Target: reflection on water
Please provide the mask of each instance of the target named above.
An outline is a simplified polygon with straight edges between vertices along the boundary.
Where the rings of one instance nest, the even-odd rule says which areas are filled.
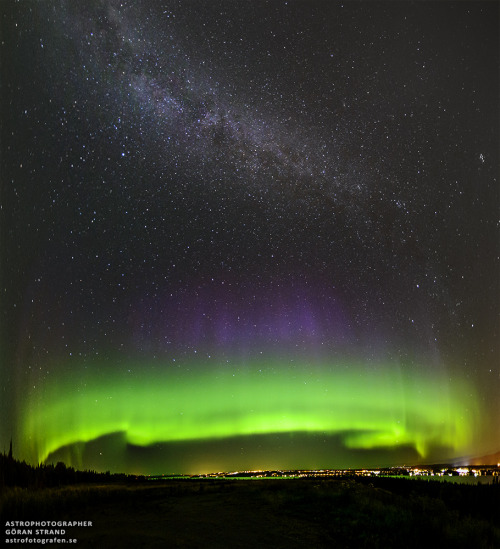
[[[451,476],[447,475],[439,476],[435,475],[433,476],[415,476],[405,477],[413,480],[424,481],[422,482],[431,481],[452,482],[454,483],[476,485],[479,484],[492,484],[495,482],[499,482],[499,477],[492,475],[485,475],[476,477],[472,475],[458,476]]]

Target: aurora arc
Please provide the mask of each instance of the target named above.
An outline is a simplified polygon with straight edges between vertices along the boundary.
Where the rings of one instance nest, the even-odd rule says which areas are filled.
[[[88,442],[102,436],[119,432],[124,433],[127,442],[134,445],[147,446],[157,443],[188,441],[260,434],[295,432],[323,433],[340,435],[346,447],[353,449],[393,448],[410,445],[424,458],[433,446],[444,446],[459,450],[469,447],[479,415],[479,403],[473,387],[460,380],[451,380],[443,374],[404,372],[399,368],[384,366],[372,371],[352,366],[341,371],[321,367],[312,370],[274,363],[272,368],[265,369],[263,364],[256,362],[238,375],[226,370],[215,371],[142,372],[141,377],[136,379],[111,373],[90,375],[84,383],[75,381],[75,377],[46,382],[41,391],[27,400],[22,421],[23,438],[27,445],[23,452],[42,463],[53,452],[65,446],[80,442]]]

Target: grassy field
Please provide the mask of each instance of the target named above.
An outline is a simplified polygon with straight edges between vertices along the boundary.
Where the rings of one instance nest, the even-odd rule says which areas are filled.
[[[77,539],[77,547],[128,548],[182,547],[187,548],[369,548],[411,548],[415,547],[500,548],[500,490],[498,486],[454,486],[398,479],[376,479],[372,482],[347,479],[331,480],[297,479],[293,480],[193,480],[113,485],[82,485],[53,489],[32,490],[16,488],[4,489],[0,495],[2,522],[20,520],[49,520],[92,521],[92,527],[68,527],[63,538]]]

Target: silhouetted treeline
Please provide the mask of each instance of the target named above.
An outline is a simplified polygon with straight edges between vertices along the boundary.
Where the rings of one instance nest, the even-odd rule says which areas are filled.
[[[130,476],[123,474],[99,473],[95,471],[82,471],[76,470],[72,467],[67,467],[63,462],[59,462],[55,465],[51,464],[44,465],[42,464],[35,467],[23,462],[18,461],[12,458],[12,454],[10,450],[8,455],[4,454],[0,454],[0,489],[4,487],[38,488],[53,487],[82,483],[115,482],[121,482],[131,480],[145,480],[145,477]]]

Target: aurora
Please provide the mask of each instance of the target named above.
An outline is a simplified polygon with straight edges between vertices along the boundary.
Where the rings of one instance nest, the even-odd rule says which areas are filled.
[[[276,360],[266,363],[255,361],[237,374],[221,368],[209,371],[163,371],[159,373],[142,365],[141,378],[132,380],[112,372],[96,374],[75,385],[74,377],[61,378],[46,385],[25,404],[22,439],[30,442],[23,452],[40,462],[62,447],[119,432],[124,434],[127,443],[139,446],[149,446],[156,443],[217,439],[251,435],[271,435],[281,433],[324,433],[328,435],[340,435],[346,447],[354,449],[393,448],[411,445],[424,459],[432,447],[445,446],[461,452],[470,444],[479,415],[479,402],[472,387],[460,381],[446,382],[444,376],[428,373],[405,372],[394,366],[380,366],[368,371],[360,365],[350,365],[347,370],[332,368],[329,364],[299,366]]]
[[[3,80],[0,206],[0,450],[31,464],[61,462],[75,467],[145,474],[282,467],[293,469],[469,462],[500,450],[500,339],[498,217],[498,98],[498,6],[492,2],[449,3],[293,2],[101,2],[2,2]]]

